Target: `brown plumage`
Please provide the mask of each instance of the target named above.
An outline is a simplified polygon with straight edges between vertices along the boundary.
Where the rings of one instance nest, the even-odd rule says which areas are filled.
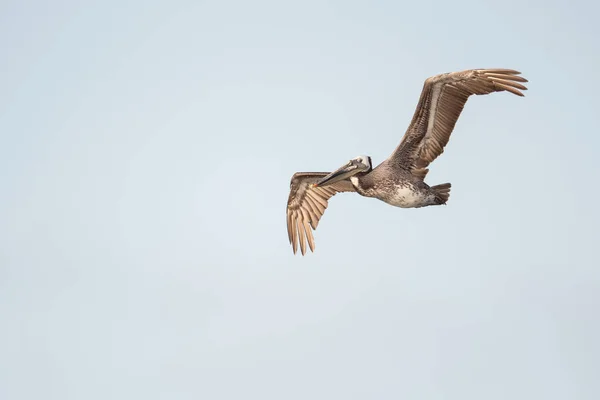
[[[287,224],[289,241],[292,245],[295,254],[299,243],[302,254],[304,255],[306,251],[306,241],[313,252],[315,245],[311,229],[316,230],[319,221],[328,206],[328,200],[338,192],[356,191],[349,181],[343,181],[324,187],[311,187],[315,182],[329,174],[325,172],[300,172],[293,175],[290,186],[290,193],[287,205]]]
[[[428,171],[427,166],[442,154],[451,134],[468,98],[472,95],[483,95],[501,91],[508,91],[519,96],[524,96],[521,90],[528,90],[522,83],[528,82],[525,78],[518,76],[520,72],[508,69],[475,69],[451,73],[442,74],[431,77],[426,80],[415,112],[411,122],[401,142],[386,162],[409,166],[413,175],[423,181]]]
[[[527,82],[518,71],[507,69],[474,69],[437,75],[426,79],[415,113],[403,138],[392,154],[376,168],[372,168],[370,157],[362,156],[351,160],[348,164],[331,174],[311,172],[296,173],[292,178],[287,208],[287,225],[289,239],[295,254],[299,243],[303,256],[306,251],[306,243],[314,252],[314,240],[311,229],[315,230],[332,196],[339,192],[354,191],[364,196],[377,198],[391,205],[408,208],[444,204],[448,201],[451,185],[447,183],[430,187],[424,182],[430,163],[442,154],[467,100],[472,95],[483,95],[495,92],[506,91],[523,97],[522,90],[528,90],[523,84]]]

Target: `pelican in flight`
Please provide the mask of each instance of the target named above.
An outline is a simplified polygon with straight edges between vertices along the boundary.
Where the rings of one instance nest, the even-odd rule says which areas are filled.
[[[355,192],[363,196],[376,198],[396,207],[415,208],[446,204],[450,196],[451,183],[430,186],[424,182],[430,164],[443,152],[467,99],[472,95],[482,95],[504,91],[523,97],[521,90],[528,90],[522,83],[529,82],[518,71],[507,69],[473,69],[433,76],[425,80],[421,95],[411,122],[400,143],[389,157],[373,169],[371,157],[362,155],[352,159],[334,172],[297,172],[292,176],[287,207],[287,227],[289,239],[295,254],[299,245],[303,256],[306,252],[306,243],[314,253],[315,243],[311,229],[315,230],[328,205],[328,200],[339,192]]]

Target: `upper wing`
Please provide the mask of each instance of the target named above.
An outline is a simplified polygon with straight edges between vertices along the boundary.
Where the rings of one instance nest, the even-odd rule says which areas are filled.
[[[311,185],[330,173],[323,172],[300,172],[293,175],[290,186],[290,192],[287,205],[287,227],[289,239],[295,255],[297,248],[298,241],[303,255],[306,253],[306,240],[312,252],[314,250],[314,240],[311,229],[315,230],[319,221],[328,205],[328,200],[338,192],[356,191],[349,180],[342,181],[323,187],[312,187]]]
[[[423,179],[429,170],[425,168],[443,152],[463,108],[469,96],[474,95],[485,95],[493,92],[508,91],[519,96],[523,96],[522,90],[528,89],[518,82],[528,82],[525,78],[518,76],[520,72],[508,69],[474,69],[457,72],[442,74],[431,77],[426,80],[413,118],[401,142],[387,161],[394,164],[408,165],[414,176]]]

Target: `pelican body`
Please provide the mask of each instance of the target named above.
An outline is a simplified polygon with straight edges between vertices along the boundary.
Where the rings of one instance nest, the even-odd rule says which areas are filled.
[[[450,184],[448,183],[431,187],[408,171],[395,165],[384,162],[374,169],[371,168],[371,159],[367,156],[359,156],[333,173],[327,175],[315,183],[313,187],[326,186],[341,180],[348,178],[355,192],[363,196],[376,198],[396,207],[407,208],[418,208],[433,205],[445,204],[449,197]]]
[[[428,172],[428,166],[443,152],[467,99],[472,95],[483,95],[495,92],[506,91],[523,97],[521,90],[528,90],[522,83],[528,82],[518,71],[507,69],[474,69],[437,75],[426,79],[414,116],[400,143],[389,157],[376,167],[372,167],[371,157],[363,155],[354,158],[333,172],[299,172],[292,176],[287,207],[287,225],[289,239],[295,254],[299,243],[302,254],[306,254],[306,242],[312,252],[315,246],[312,230],[316,230],[319,221],[328,205],[329,199],[339,192],[354,192],[366,197],[372,197],[399,208],[415,208],[446,204],[450,195],[451,183],[446,183],[430,186],[424,180]]]

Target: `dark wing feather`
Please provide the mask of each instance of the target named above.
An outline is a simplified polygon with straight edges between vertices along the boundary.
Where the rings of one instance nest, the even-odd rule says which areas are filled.
[[[413,118],[401,142],[386,162],[399,166],[408,167],[416,178],[424,179],[428,171],[427,167],[432,162],[443,152],[458,119],[468,98],[472,95],[484,95],[494,92],[507,91],[519,96],[523,96],[522,90],[528,90],[522,83],[529,82],[524,78],[519,76],[520,72],[508,69],[474,69],[457,72],[442,74],[431,77],[426,80]]]
[[[328,206],[328,200],[337,193],[341,192],[356,191],[349,180],[340,181],[328,186],[320,187],[311,187],[315,182],[329,174],[325,172],[300,172],[293,175],[290,186],[290,192],[287,205],[287,227],[289,239],[295,254],[299,245],[303,256],[306,252],[306,242],[311,251],[314,251],[315,244],[312,230],[316,230],[320,219]]]

